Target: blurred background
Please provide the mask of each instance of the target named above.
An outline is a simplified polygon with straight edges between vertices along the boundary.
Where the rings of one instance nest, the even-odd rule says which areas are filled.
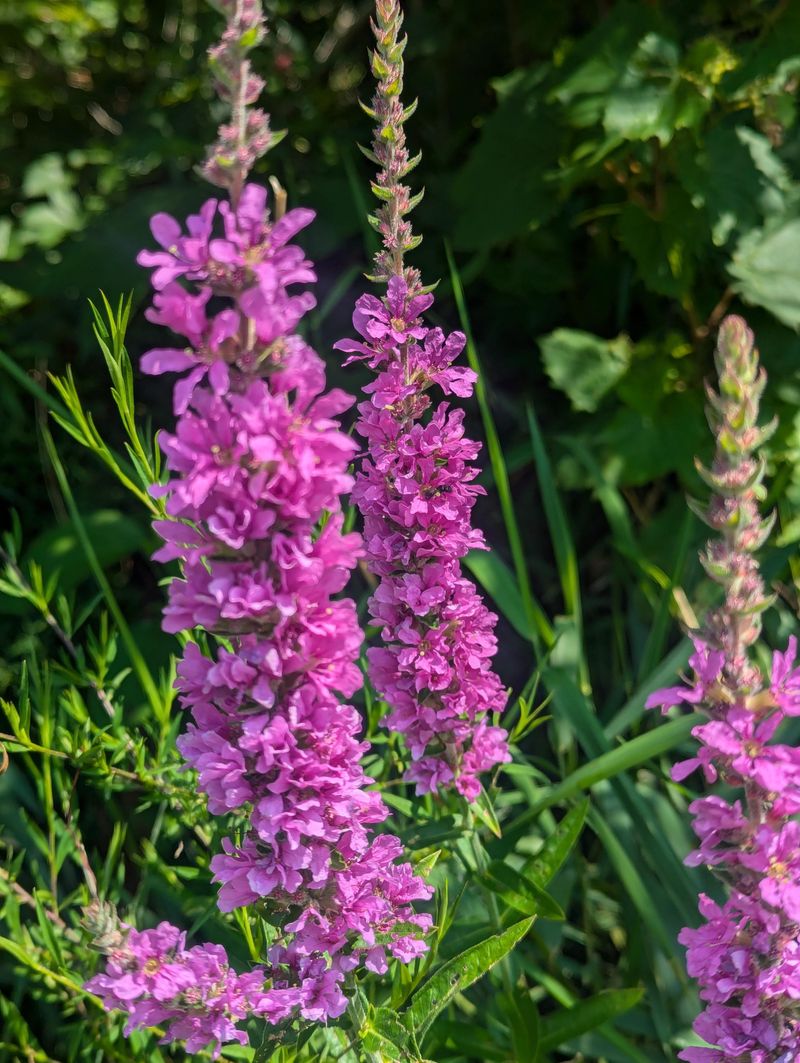
[[[711,451],[703,410],[703,381],[713,370],[714,329],[727,311],[744,313],[755,330],[770,378],[765,406],[781,420],[770,450],[769,502],[779,510],[779,535],[766,560],[767,577],[781,598],[770,629],[789,631],[796,608],[797,543],[800,538],[800,149],[800,3],[750,0],[681,0],[628,3],[606,0],[407,0],[407,100],[419,96],[419,110],[407,128],[411,150],[424,152],[412,181],[427,192],[413,222],[425,240],[414,256],[428,284],[440,279],[435,314],[443,327],[460,327],[454,288],[462,285],[507,471],[531,591],[554,627],[571,608],[569,579],[581,587],[580,680],[607,725],[676,641],[681,587],[694,602],[707,598],[694,557],[704,531],[685,507],[684,493],[703,493],[692,460]],[[71,365],[81,397],[105,439],[121,449],[121,434],[87,300],[134,292],[128,343],[134,361],[157,337],[144,318],[148,279],[134,258],[149,243],[148,217],[164,209],[182,218],[212,192],[193,171],[217,125],[204,57],[221,20],[202,0],[0,0],[0,414],[3,430],[0,469],[3,528],[18,514],[25,562],[38,561],[66,594],[86,595],[90,573],[41,438],[47,405],[34,392]],[[318,308],[308,319],[309,338],[328,361],[332,383],[356,391],[360,370],[342,371],[330,345],[344,334],[374,246],[366,222],[370,166],[357,149],[371,134],[357,99],[370,99],[368,2],[266,0],[271,32],[255,61],[267,81],[266,106],[287,137],[255,175],[277,174],[292,205],[311,205],[319,216],[301,240],[319,268]],[[175,646],[158,628],[163,595],[146,513],[93,457],[54,425],[58,446],[92,541],[144,655],[156,671]],[[499,671],[517,693],[534,666],[519,576],[487,460],[487,497],[476,512],[495,555],[472,565],[501,615]],[[572,941],[575,983],[602,984],[633,937],[621,878],[606,874],[590,845],[583,900],[595,891],[592,913]],[[660,980],[661,1004],[634,1032],[652,1061],[692,1017],[692,991],[652,959],[645,939],[626,953],[627,977]],[[0,694],[15,687],[22,661],[50,638],[45,622],[19,600],[0,598]],[[580,759],[572,722],[563,717],[531,740],[532,757],[565,772]],[[170,424],[170,386],[136,374],[135,388],[142,421]],[[0,820],[26,800],[20,776],[0,792]],[[572,540],[553,538],[549,490],[559,498]],[[685,828],[653,806],[676,851],[686,848]],[[636,736],[644,718],[634,711],[610,731]],[[545,460],[533,450],[530,414],[541,431]],[[475,402],[468,403],[471,434],[484,438]],[[666,904],[668,934],[682,924]]]

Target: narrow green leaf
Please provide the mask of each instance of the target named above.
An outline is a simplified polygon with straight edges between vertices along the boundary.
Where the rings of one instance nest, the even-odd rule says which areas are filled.
[[[500,897],[506,905],[525,915],[532,916],[538,915],[544,918],[556,920],[564,920],[565,916],[563,911],[554,899],[520,870],[513,868],[502,861],[493,861],[485,871],[479,874],[478,879],[482,885]]]
[[[33,895],[37,920],[42,936],[49,952],[59,970],[64,968],[64,960],[60,944],[49,919],[38,889],[34,889]]]
[[[481,415],[497,492],[509,542],[518,586],[528,624],[528,634],[532,641],[537,657],[541,656],[541,644],[548,648],[554,644],[555,638],[548,618],[534,597],[530,582],[522,539],[515,511],[509,477],[502,448],[492,412],[477,350],[472,334],[462,283],[450,247],[446,244],[446,250],[453,292],[462,328],[467,338],[466,351],[469,365],[477,375],[475,391]]]
[[[108,608],[115,621],[143,690],[157,719],[165,723],[168,712],[145,660],[122,613],[92,545],[68,482],[65,471],[50,433],[45,430],[43,436],[46,449],[73,524],[98,586],[103,592]]]
[[[622,707],[603,728],[607,738],[612,739],[618,736],[641,718],[645,711],[645,702],[649,694],[675,681],[676,677],[687,663],[692,650],[691,642],[687,637],[674,647]]]
[[[511,993],[503,994],[499,999],[501,1009],[508,1020],[511,1031],[512,1045],[516,1063],[537,1063],[540,1057],[540,1019],[538,1010],[527,989],[523,986],[516,985]]]
[[[574,619],[580,636],[582,628],[582,613],[577,556],[573,540],[557,488],[551,465],[532,405],[528,403],[527,410],[528,424],[532,443],[540,492],[558,568],[566,610]]]
[[[641,988],[604,991],[592,997],[580,1001],[570,1008],[563,1008],[541,1019],[540,1047],[543,1053],[552,1051],[565,1042],[595,1028],[627,1011],[638,1003],[644,992]]]
[[[680,960],[682,953],[676,942],[667,930],[659,912],[655,910],[651,896],[631,855],[620,842],[617,834],[595,808],[589,817],[592,828],[603,846],[604,852],[611,863],[644,924],[665,952]]]
[[[480,551],[476,550],[469,553],[464,559],[465,566],[491,598],[497,609],[523,638],[529,638],[529,627],[522,598],[515,578],[510,568],[495,551]]]
[[[584,798],[578,805],[569,809],[552,834],[547,838],[541,851],[525,863],[522,870],[526,877],[542,888],[553,878],[564,862],[578,839],[583,829],[590,802],[588,798]]]
[[[701,720],[696,715],[677,719],[637,737],[583,765],[561,782],[545,792],[535,805],[520,816],[504,831],[503,842],[508,844],[517,840],[524,834],[526,825],[533,820],[545,809],[563,802],[578,793],[665,753],[688,738],[692,729]]]

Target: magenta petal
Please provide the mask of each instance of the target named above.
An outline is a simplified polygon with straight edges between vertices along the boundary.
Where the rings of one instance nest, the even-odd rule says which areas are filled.
[[[156,214],[151,218],[150,227],[153,236],[161,246],[168,249],[172,247],[181,238],[181,227],[171,215],[161,212]]]
[[[196,363],[194,357],[182,349],[170,348],[155,348],[145,353],[140,360],[140,368],[142,372],[151,375],[157,375],[167,372],[178,372],[191,367]]]
[[[315,211],[305,208],[295,208],[286,213],[272,228],[271,239],[273,246],[280,246],[288,242],[296,233],[310,224],[315,219]]]

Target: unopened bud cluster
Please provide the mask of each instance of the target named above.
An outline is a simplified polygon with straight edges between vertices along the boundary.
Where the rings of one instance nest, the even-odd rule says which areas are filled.
[[[253,70],[247,54],[264,40],[266,31],[260,0],[214,0],[214,4],[227,18],[227,24],[219,43],[209,49],[209,59],[216,93],[230,110],[229,120],[220,125],[216,142],[209,149],[202,173],[209,182],[229,191],[233,205],[237,204],[248,174],[257,160],[278,143],[284,135],[271,132],[269,117],[262,109],[254,107],[264,88],[264,82]]]
[[[410,296],[416,295],[421,285],[419,273],[415,268],[404,267],[404,254],[418,246],[423,237],[414,235],[407,216],[422,198],[423,191],[413,196],[402,180],[418,163],[420,156],[410,159],[406,143],[404,124],[416,109],[416,102],[408,107],[403,107],[402,96],[404,70],[403,59],[407,38],[399,36],[403,18],[399,0],[377,0],[375,18],[371,23],[377,46],[371,54],[371,67],[377,83],[371,106],[363,108],[375,123],[371,152],[365,153],[380,168],[372,188],[381,205],[369,221],[382,237],[383,249],[376,254],[374,279],[387,281],[393,276],[404,276]]]

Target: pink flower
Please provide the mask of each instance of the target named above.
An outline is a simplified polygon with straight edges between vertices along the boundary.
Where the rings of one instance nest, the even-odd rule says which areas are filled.
[[[783,653],[778,651],[774,652],[770,687],[773,698],[783,714],[790,716],[800,715],[800,668],[794,667],[797,648],[797,639],[793,635],[788,639],[787,650]]]
[[[252,1012],[263,1009],[265,971],[260,967],[240,976],[229,967],[225,950],[217,945],[206,945],[185,949],[185,935],[170,924],[161,923],[157,928],[140,932],[125,926],[124,941],[110,955],[104,972],[89,980],[85,988],[101,997],[106,1008],[128,1012],[125,1034],[157,1024],[165,1025],[166,1031],[161,1043],[184,1042],[186,1051],[192,1053],[211,1047],[214,1057],[218,1056],[222,1045],[230,1042],[247,1043],[247,1034],[237,1026]]]
[[[670,708],[681,703],[698,704],[705,701],[721,673],[725,659],[724,653],[718,650],[712,649],[699,638],[694,638],[695,653],[689,658],[689,663],[694,673],[694,682],[690,685],[684,685],[662,689],[649,695],[645,704],[646,708],[660,707],[664,713]]]
[[[464,436],[463,412],[438,403],[425,424],[420,420],[433,403],[427,391],[437,385],[444,394],[470,395],[476,374],[452,364],[464,348],[465,336],[429,328],[420,317],[434,301],[429,294],[410,295],[405,278],[391,277],[385,301],[365,295],[357,303],[352,323],[362,340],[342,340],[334,346],[380,371],[364,390],[370,401],[360,404],[357,428],[369,446],[351,496],[364,517],[365,552],[369,566],[381,580],[369,604],[372,620],[380,626],[384,645],[368,650],[371,681],[391,705],[386,725],[404,734],[413,760],[405,775],[423,793],[454,787],[471,801],[480,793],[479,774],[508,759],[505,731],[485,724],[488,715],[501,711],[507,698],[490,664],[497,645],[492,631],[496,620],[461,571],[460,559],[471,550],[485,548],[482,534],[471,526],[471,509],[483,489],[475,485],[478,445]]]

